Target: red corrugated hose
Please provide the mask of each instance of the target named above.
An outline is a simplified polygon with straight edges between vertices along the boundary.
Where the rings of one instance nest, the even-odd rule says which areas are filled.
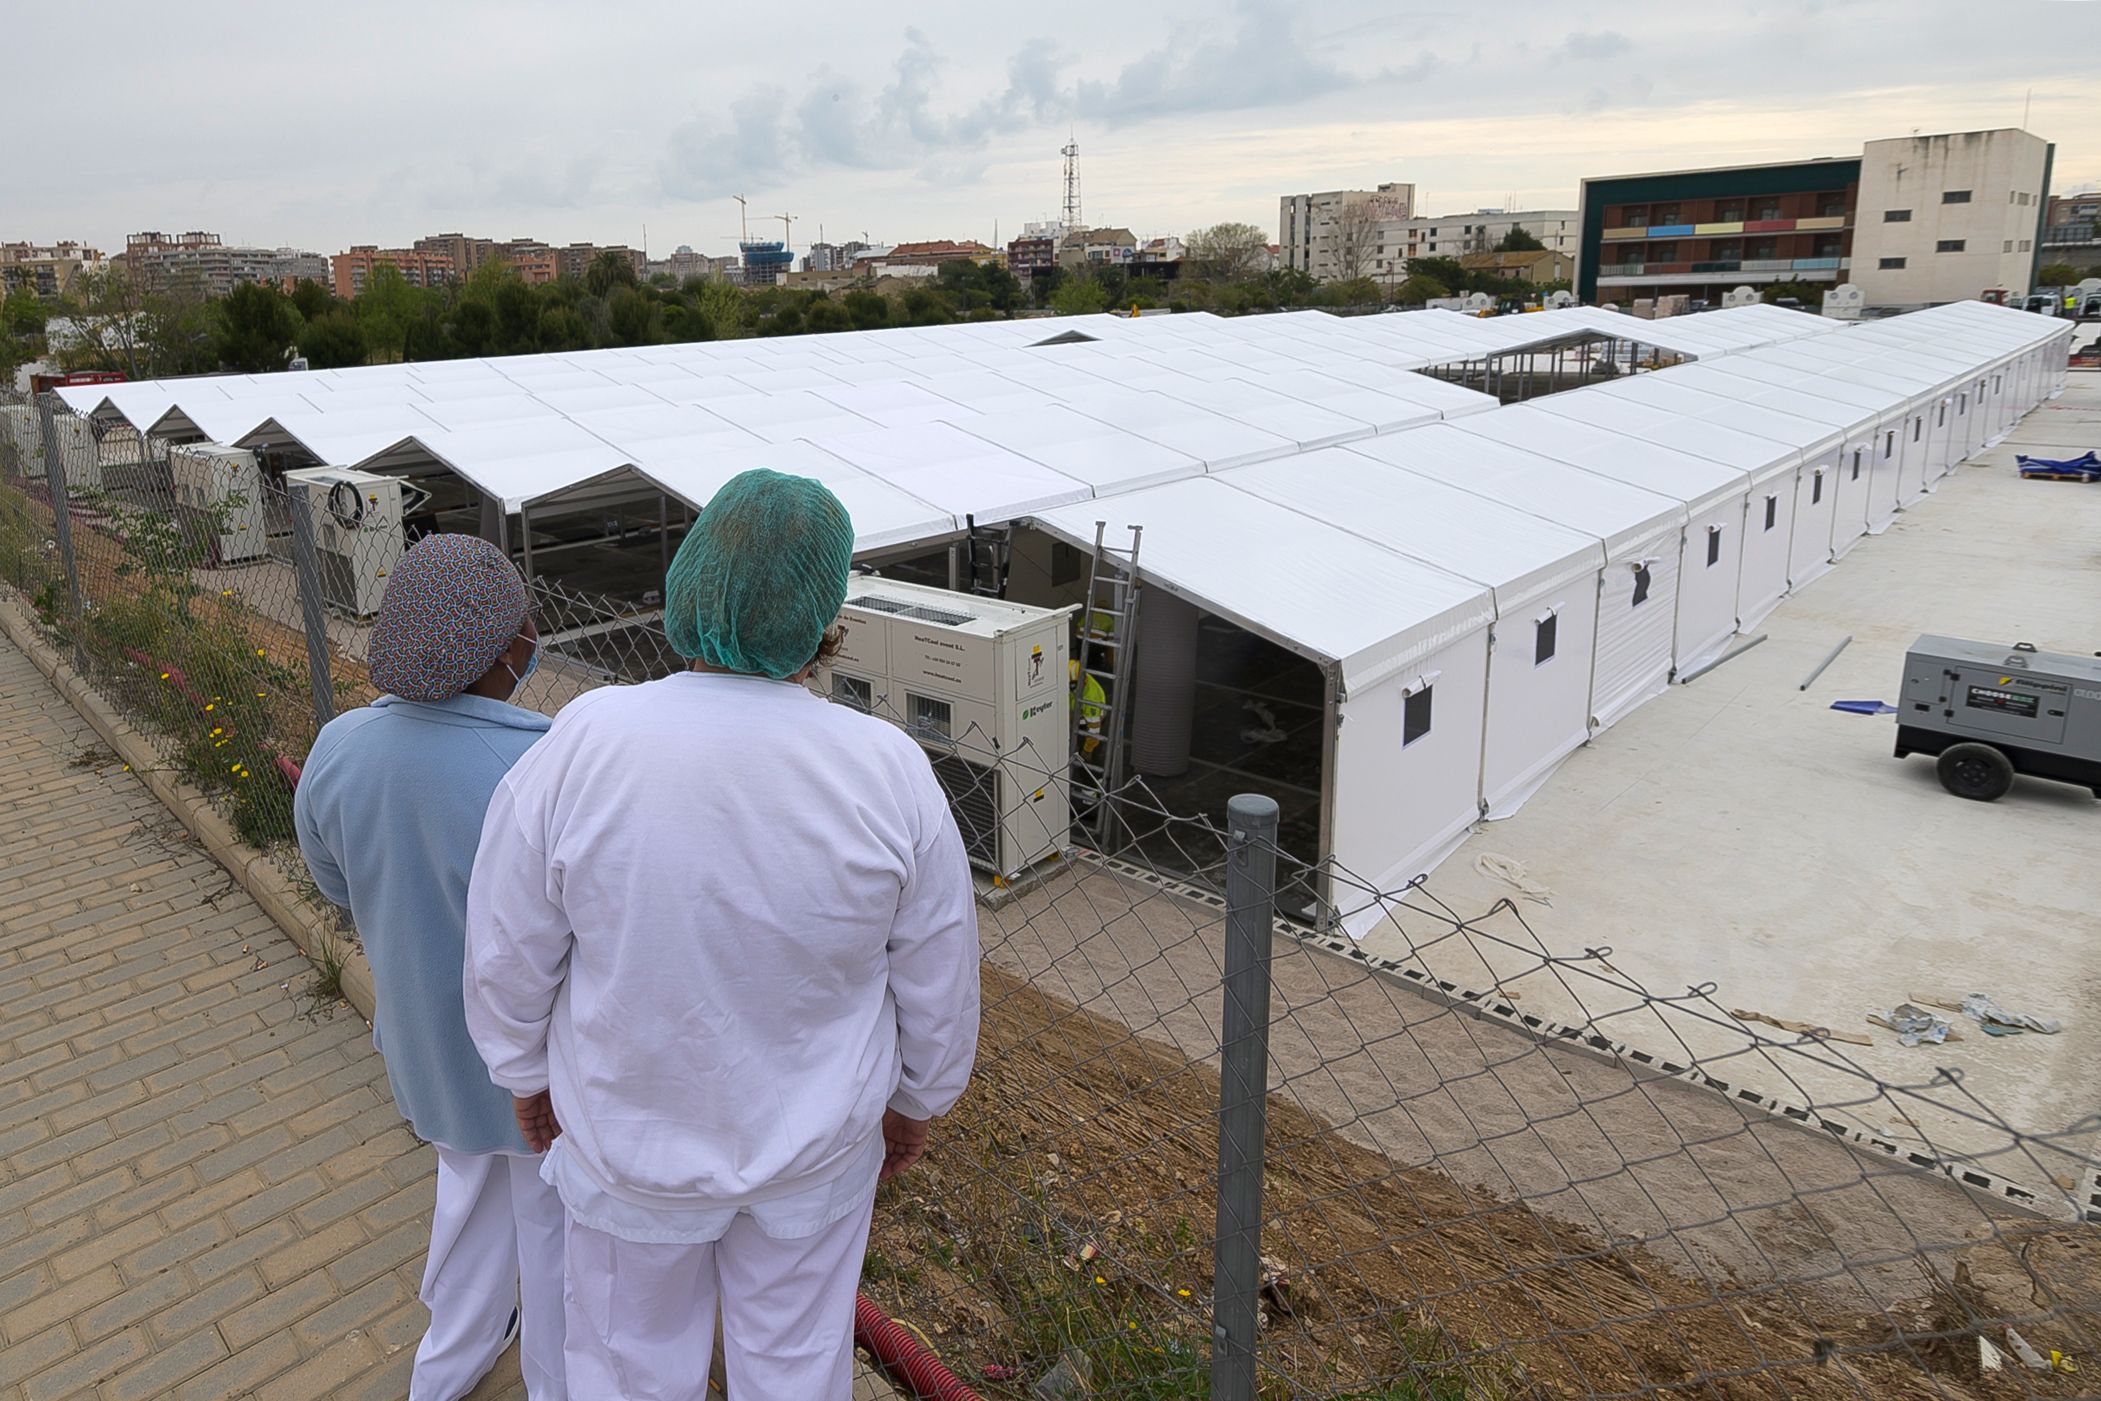
[[[977,1394],[942,1363],[908,1328],[893,1320],[864,1295],[856,1295],[855,1334],[857,1344],[866,1351],[884,1375],[918,1401],[981,1401]]]

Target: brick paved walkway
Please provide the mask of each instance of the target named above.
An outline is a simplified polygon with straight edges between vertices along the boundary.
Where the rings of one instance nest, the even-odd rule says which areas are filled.
[[[311,973],[293,946],[117,761],[15,646],[0,637],[0,1079],[0,1396],[130,1398],[401,1398],[426,1315],[415,1297],[428,1230],[434,1163],[395,1112],[365,1022],[345,1005],[314,1017],[300,995]],[[522,1397],[512,1357],[474,1397]]]

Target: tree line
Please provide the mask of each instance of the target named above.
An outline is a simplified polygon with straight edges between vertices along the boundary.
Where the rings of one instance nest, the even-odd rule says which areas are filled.
[[[114,370],[136,380],[228,371],[256,373],[282,369],[296,353],[314,369],[881,328],[1004,318],[1033,310],[1068,315],[1114,310],[1206,310],[1229,315],[1301,307],[1365,309],[1475,291],[1501,296],[1540,295],[1541,287],[1462,268],[1456,259],[1417,259],[1397,286],[1362,277],[1321,285],[1301,271],[1271,267],[1265,234],[1252,225],[1227,223],[1194,232],[1181,264],[1103,264],[1047,270],[1025,283],[1003,267],[958,260],[903,288],[856,287],[840,291],[771,286],[751,288],[705,279],[640,278],[620,253],[602,253],[580,277],[530,284],[497,260],[455,283],[421,288],[382,263],[356,297],[345,299],[310,279],[286,291],[267,284],[244,284],[216,299],[184,285],[151,285],[117,270],[82,274],[64,296],[46,299],[19,292],[0,303],[0,375],[42,355],[68,370]]]

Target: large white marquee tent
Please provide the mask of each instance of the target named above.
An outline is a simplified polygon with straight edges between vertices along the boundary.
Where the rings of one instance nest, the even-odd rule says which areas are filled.
[[[2050,319],[1967,302],[1857,326],[1760,306],[1652,322],[1587,308],[1481,320],[1448,313],[1070,318],[62,389],[73,409],[146,433],[283,449],[322,465],[453,476],[530,541],[530,515],[623,492],[660,494],[698,511],[737,470],[762,465],[823,478],[853,511],[861,554],[876,559],[941,547],[971,526],[1022,523],[1086,550],[1098,523],[1145,525],[1145,581],[1320,666],[1328,679],[1321,851],[1369,884],[1391,887],[1428,868],[1482,813],[1507,813],[1592,731],[1612,723],[1827,567],[2062,386],[2070,327]],[[1514,404],[1417,371],[1608,343],[1684,362]],[[1347,926],[1377,919],[1337,896]]]

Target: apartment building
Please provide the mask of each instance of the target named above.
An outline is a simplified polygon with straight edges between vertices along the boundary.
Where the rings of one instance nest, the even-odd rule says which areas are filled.
[[[444,254],[411,249],[381,249],[374,245],[358,245],[331,258],[333,287],[337,298],[350,299],[362,293],[381,266],[392,266],[411,286],[436,287],[455,280],[455,272],[449,257]]]
[[[153,289],[186,289],[208,297],[224,297],[241,284],[267,284],[288,291],[303,279],[326,283],[330,275],[328,260],[317,253],[288,247],[269,248],[226,244],[218,234],[193,230],[175,236],[149,231],[128,235],[122,266]]]
[[[1360,266],[1374,240],[1372,232],[1376,224],[1407,221],[1415,215],[1415,187],[1412,183],[1386,182],[1371,190],[1341,190],[1280,196],[1279,239],[1281,266],[1306,273],[1320,281],[1341,280],[1366,274]]]
[[[2025,131],[2006,129],[1870,141],[1859,156],[1585,179],[1582,188],[1576,291],[1584,302],[1616,302],[1677,293],[1718,303],[1734,288],[1780,282],[1855,283],[1869,308],[1899,310],[1974,297],[1993,287],[2025,292],[2039,259],[2053,146]]]
[[[100,250],[72,241],[41,245],[24,242],[0,243],[0,297],[26,293],[49,298],[67,293],[82,273],[103,271],[108,265],[108,260]]]

